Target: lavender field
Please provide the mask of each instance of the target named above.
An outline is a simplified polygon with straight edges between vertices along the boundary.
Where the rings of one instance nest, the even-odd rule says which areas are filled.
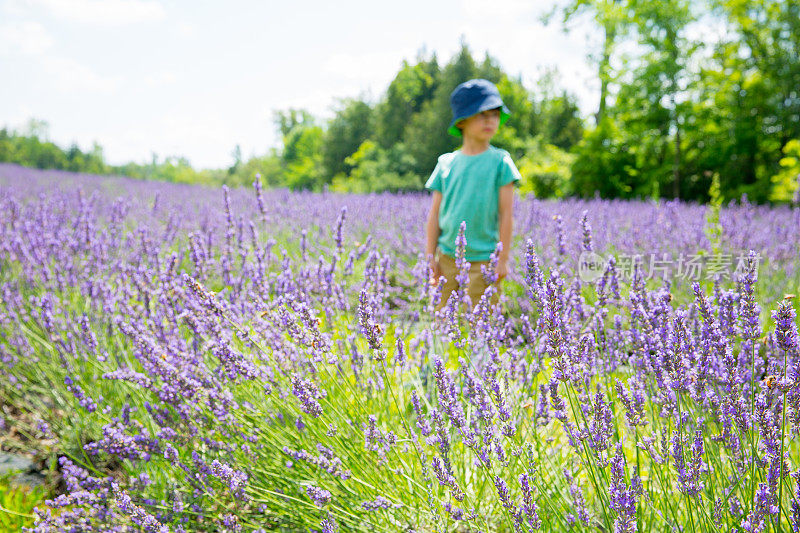
[[[7,452],[34,455],[50,481],[51,497],[22,522],[33,531],[720,531],[800,531],[800,356],[794,293],[800,295],[800,208],[756,206],[744,200],[719,208],[684,203],[516,199],[511,272],[498,308],[484,299],[467,306],[459,294],[436,316],[433,310],[440,286],[429,283],[427,263],[421,255],[427,195],[333,195],[250,189],[215,189],[0,166],[0,444]]]

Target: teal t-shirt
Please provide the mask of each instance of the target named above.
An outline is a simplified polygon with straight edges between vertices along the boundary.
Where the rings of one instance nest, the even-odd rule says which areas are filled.
[[[441,155],[432,174],[426,183],[425,188],[442,192],[442,200],[439,212],[440,237],[437,244],[442,252],[451,256],[455,256],[455,243],[461,222],[466,221],[466,260],[471,261],[487,261],[494,250],[499,239],[498,200],[500,187],[520,179],[520,174],[507,151],[491,146],[485,151],[476,155],[463,155],[460,150]]]

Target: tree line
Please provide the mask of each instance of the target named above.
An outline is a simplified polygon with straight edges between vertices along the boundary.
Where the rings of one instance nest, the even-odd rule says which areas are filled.
[[[323,120],[300,108],[276,111],[273,120],[282,142],[281,147],[244,161],[237,146],[228,169],[196,170],[180,156],[115,167],[105,165],[99,145],[86,153],[74,146],[62,150],[34,133],[0,131],[0,160],[37,166],[100,173],[114,172],[139,178],[211,184],[249,185],[258,173],[264,186],[345,192],[420,191],[439,154],[455,149],[459,141],[445,133],[451,117],[449,95],[458,83],[478,76],[496,83],[512,115],[492,143],[510,152],[523,176],[521,191],[542,197],[671,198],[705,202],[713,182],[727,201],[746,195],[754,202],[798,200],[800,173],[800,4],[787,0],[571,0],[542,17],[546,23],[562,26],[567,32],[578,19],[590,23],[601,37],[589,57],[599,81],[596,104],[588,117],[581,114],[575,96],[562,88],[557,69],[549,70],[531,87],[504,71],[494,57],[475,58],[466,44],[444,64],[435,54],[420,53],[413,61],[405,61],[378,101],[357,97],[337,101],[332,118]]]

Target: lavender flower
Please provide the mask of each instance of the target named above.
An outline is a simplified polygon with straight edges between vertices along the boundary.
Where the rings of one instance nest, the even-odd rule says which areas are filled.
[[[310,499],[319,507],[323,507],[330,503],[332,496],[330,492],[326,490],[320,488],[313,485],[309,485],[306,489],[306,492]]]
[[[99,432],[82,450],[102,463],[122,461],[138,472],[160,472],[160,478],[94,475],[65,460],[60,462],[66,490],[35,513],[35,531],[189,530],[195,518],[223,531],[275,526],[282,517],[246,497],[252,492],[279,502],[291,485],[304,487],[309,504],[295,522],[335,531],[331,495],[313,479],[353,480],[349,462],[361,459],[359,476],[376,485],[375,499],[338,502],[336,516],[386,510],[377,522],[407,521],[411,509],[398,510],[412,459],[422,467],[416,482],[429,506],[414,527],[440,531],[451,517],[459,528],[504,527],[524,531],[540,528],[591,529],[604,501],[608,530],[628,531],[635,527],[637,504],[709,513],[700,520],[756,531],[777,520],[781,478],[796,450],[784,445],[800,432],[800,369],[793,301],[772,305],[776,326],[761,338],[760,308],[795,278],[800,211],[734,203],[719,209],[726,234],[720,246],[727,256],[751,246],[771,261],[767,279],[756,278],[758,253],[739,258],[733,286],[722,274],[708,296],[697,288],[693,302],[684,300],[693,262],[682,264],[684,276],[646,274],[647,259],[694,256],[703,237],[705,207],[678,203],[519,200],[513,223],[527,242],[524,268],[510,273],[507,309],[492,306],[493,289],[467,307],[462,285],[436,317],[428,316],[444,285],[430,286],[418,226],[424,198],[414,195],[336,195],[263,189],[258,176],[251,189],[212,189],[38,171],[0,164],[0,386],[8,398],[32,398],[38,413],[8,411],[2,433],[27,430],[25,420],[57,421],[64,397],[85,408],[70,411],[74,422],[101,421]],[[565,257],[570,247],[611,256],[602,277],[591,287],[578,278]],[[500,502],[477,522],[475,509],[456,502],[474,499],[488,480]],[[554,469],[534,464],[531,459],[562,449],[565,441],[583,458]],[[459,280],[468,283],[466,226],[458,239]],[[661,468],[662,480],[647,484],[627,461],[636,450],[643,473]],[[694,505],[712,482],[717,493],[707,506]],[[793,506],[784,520],[800,529],[800,508]],[[362,435],[367,457],[345,448]],[[483,274],[494,283],[497,251]],[[750,468],[756,469],[756,494],[748,495]],[[396,355],[391,369],[382,364],[390,344]],[[531,435],[538,430],[541,446],[533,452]],[[564,516],[543,516],[543,509],[564,510]],[[347,234],[367,237],[350,247]],[[704,255],[703,275],[716,258]],[[707,420],[692,420],[687,413],[702,413]],[[581,220],[567,229],[563,220]]]
[[[531,486],[529,476],[526,472],[520,475],[519,479],[522,491],[523,499],[522,511],[525,513],[527,523],[530,529],[537,530],[541,528],[542,523],[538,515],[537,507]]]
[[[36,429],[46,438],[51,436],[51,433],[49,424],[43,420],[39,419],[37,422]]]
[[[145,532],[169,533],[169,528],[159,522],[156,518],[134,503],[128,494],[119,488],[117,484],[112,484],[112,489],[117,502],[117,507],[126,514],[128,515],[133,523],[142,527]]]
[[[516,506],[511,499],[508,487],[506,483],[503,479],[498,476],[495,476],[494,481],[498,493],[498,497],[500,501],[507,510],[513,514],[516,510]]]
[[[499,260],[503,247],[502,242],[498,242],[488,261],[488,265],[481,265],[482,275],[486,284],[490,287],[496,283],[498,279],[498,275],[496,271]]]
[[[588,221],[588,211],[584,210],[581,216],[580,222],[581,224],[583,235],[582,247],[581,250],[587,252],[593,252],[594,250],[592,240],[592,232],[590,223]]]
[[[633,488],[627,485],[625,477],[625,459],[622,450],[622,446],[618,444],[614,458],[610,461],[611,471],[611,477],[609,491],[609,507],[617,513],[615,521],[615,531],[622,533],[632,533],[636,531],[636,493]]]
[[[432,429],[431,429],[427,419],[423,414],[422,410],[416,390],[412,390],[411,395],[412,404],[416,415],[417,420],[416,425],[419,429],[422,435],[423,436],[427,436],[431,433]]]
[[[345,205],[341,210],[336,222],[336,226],[335,241],[337,250],[341,252],[343,245],[343,241],[342,230],[344,222],[346,217],[347,212],[347,208]]]
[[[791,474],[795,481],[795,493],[792,499],[791,508],[790,524],[794,533],[800,531],[800,470]]]
[[[773,312],[773,318],[776,322],[775,336],[777,345],[791,357],[798,355],[798,338],[796,322],[796,314],[790,302],[785,300],[780,303],[778,310]]]
[[[390,509],[399,505],[393,503],[386,498],[382,496],[378,496],[375,500],[371,501],[367,501],[363,502],[361,506],[363,510],[370,511],[376,511],[382,509]]]
[[[625,407],[625,414],[630,426],[634,427],[647,424],[644,411],[645,407],[644,388],[642,384],[638,383],[634,380],[630,380],[631,386],[630,392],[618,379],[615,382],[615,388],[618,396]]]
[[[257,205],[259,210],[262,216],[266,216],[266,209],[263,196],[261,181],[261,174],[256,172],[255,178],[253,184],[256,193]]]
[[[244,497],[244,490],[249,477],[243,472],[235,470],[229,465],[222,463],[215,459],[210,466],[210,470],[211,474],[218,478],[226,484],[230,490],[232,494],[240,498]]]
[[[339,529],[338,525],[334,518],[329,514],[327,518],[323,519],[320,524],[321,529],[321,533],[338,533]]]
[[[292,388],[292,392],[301,402],[301,410],[315,418],[321,417],[323,410],[321,405],[317,400],[326,397],[325,391],[320,389],[312,381],[300,378],[293,374],[291,378]]]
[[[565,231],[564,233],[563,220],[560,214],[553,217],[556,222],[557,233],[557,237],[558,253],[560,257],[566,254]]]
[[[466,259],[466,252],[467,242],[465,234],[466,232],[466,224],[463,220],[459,227],[459,231],[455,243],[455,263],[456,271],[455,280],[458,286],[456,293],[458,302],[464,302],[471,311],[472,305],[468,294],[469,276],[469,272],[471,265]]]
[[[361,292],[359,298],[358,316],[361,333],[365,336],[371,349],[374,350],[378,360],[382,360],[386,356],[383,352],[383,329],[381,325],[374,320],[376,310],[369,297],[365,287]]]
[[[569,492],[572,499],[574,512],[569,513],[566,517],[568,522],[571,524],[575,523],[576,521],[580,522],[585,526],[589,526],[590,517],[585,502],[582,489],[569,470],[564,469],[563,474],[569,485]]]

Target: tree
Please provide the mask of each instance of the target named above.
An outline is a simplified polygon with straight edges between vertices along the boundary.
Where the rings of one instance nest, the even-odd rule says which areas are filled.
[[[531,193],[540,198],[548,198],[552,197],[561,198],[571,194],[571,168],[576,156],[567,152],[554,145],[544,142],[542,135],[526,139],[524,155],[515,161],[522,177],[519,189],[522,194]]]
[[[308,189],[319,190],[324,182],[324,170],[322,166],[323,129],[315,125],[302,122],[296,124],[283,138],[283,148],[281,159],[285,173],[285,185],[292,189]]]
[[[38,139],[43,141],[47,140],[49,132],[49,123],[44,120],[32,118],[27,123],[24,132],[23,131],[22,136]]]
[[[282,187],[286,186],[282,161],[275,149],[273,149],[265,155],[253,157],[243,163],[238,167],[236,172],[230,179],[230,184],[234,186],[251,186],[257,174],[261,176],[262,185],[266,187]]]
[[[566,32],[570,21],[584,14],[588,14],[602,31],[603,35],[600,53],[590,56],[597,65],[600,88],[598,107],[595,117],[595,124],[599,125],[605,116],[610,92],[610,85],[615,77],[611,65],[611,59],[619,39],[623,37],[627,30],[628,20],[623,0],[572,0],[561,9],[562,25]],[[549,23],[555,12],[555,10],[544,17],[545,23]]]
[[[423,183],[421,177],[412,172],[414,160],[408,154],[405,147],[402,143],[398,143],[387,149],[380,147],[377,143],[368,140],[364,142],[354,154],[347,159],[347,163],[353,168],[349,176],[338,175],[333,181],[333,190],[339,192],[352,192],[363,193],[388,191],[392,192],[418,190],[422,188]]]
[[[242,154],[240,145],[236,144],[234,149],[231,154],[234,161],[231,167],[228,168],[228,174],[231,175],[235,174],[242,163]]]
[[[336,112],[334,117],[329,123],[324,138],[322,150],[322,163],[324,167],[326,181],[330,181],[337,173],[349,173],[351,168],[345,159],[354,153],[363,142],[374,135],[373,109],[367,103],[359,99],[344,99],[339,102],[339,108]]]
[[[386,96],[376,107],[375,113],[376,139],[383,148],[388,148],[403,139],[406,128],[413,115],[421,110],[423,104],[431,99],[437,86],[440,72],[436,57],[434,54],[429,60],[419,56],[415,65],[410,65],[407,61],[403,61],[402,67],[387,89]]]
[[[306,109],[291,109],[274,112],[273,120],[279,132],[283,136],[288,135],[295,127],[300,125],[305,126],[312,126],[315,122],[314,118]]]
[[[800,139],[796,139],[788,142],[783,150],[785,157],[780,160],[781,171],[772,178],[773,185],[770,194],[770,201],[788,202],[790,201],[796,205],[800,202]]]
[[[655,184],[661,191],[669,190],[673,198],[681,198],[680,187],[682,167],[682,132],[690,106],[687,98],[694,80],[686,68],[699,46],[685,38],[686,27],[695,20],[688,0],[676,0],[666,3],[659,0],[630,0],[631,22],[636,31],[637,41],[643,52],[633,63],[627,81],[621,84],[615,112],[632,138],[636,138],[642,141],[637,150],[637,167],[645,176],[647,181]]]
[[[636,159],[630,147],[626,143],[621,132],[610,118],[606,115],[597,127],[586,133],[582,140],[575,148],[576,158],[571,169],[571,192],[582,197],[591,197],[597,194],[604,198],[632,198],[649,195],[651,191],[650,184],[642,181],[642,177],[636,169]]]
[[[713,60],[703,93],[708,103],[715,102],[718,112],[709,114],[719,136],[714,140],[721,152],[710,164],[719,163],[720,178],[726,198],[744,193],[757,202],[768,200],[772,177],[781,171],[780,162],[784,148],[792,139],[800,138],[800,95],[797,89],[800,84],[800,6],[789,0],[712,0],[716,14],[728,24],[730,36],[715,46]]]
[[[541,137],[541,142],[551,144],[565,150],[570,149],[583,138],[583,120],[575,97],[560,86],[560,76],[557,68],[547,68],[537,82],[531,95],[534,107],[529,128],[530,135]]]
[[[535,132],[536,110],[529,91],[523,86],[521,80],[511,78],[500,72],[500,79],[496,84],[504,103],[511,113],[511,117],[498,131],[492,141],[492,145],[508,150],[514,159],[521,157],[525,152],[525,141]],[[484,74],[492,74],[493,67],[484,60]]]
[[[462,43],[460,51],[442,70],[432,98],[424,103],[419,112],[414,114],[406,129],[403,141],[415,162],[415,173],[428,176],[435,166],[439,155],[453,150],[460,144],[456,138],[449,135],[447,129],[452,118],[450,103],[450,95],[457,85],[470,79],[478,77],[481,73],[472,57],[466,44]]]
[[[580,141],[583,135],[583,123],[575,97],[562,90],[560,95],[540,102],[539,106],[538,119],[540,123],[539,130],[546,141],[563,150],[569,150]]]

